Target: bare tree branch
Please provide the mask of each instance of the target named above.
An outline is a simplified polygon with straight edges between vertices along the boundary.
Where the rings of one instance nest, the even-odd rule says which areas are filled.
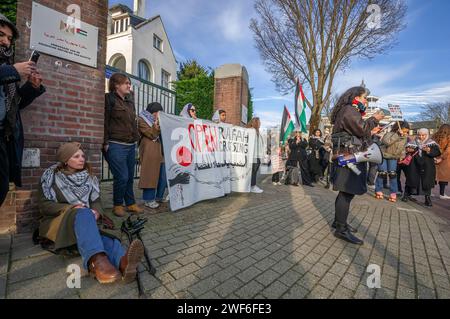
[[[325,102],[329,100],[332,93],[333,81],[338,71],[343,70],[349,66],[351,59],[357,57],[371,59],[378,55],[386,52],[396,44],[396,36],[405,27],[404,20],[406,13],[406,0],[255,0],[255,8],[259,19],[252,19],[250,27],[254,34],[255,43],[267,71],[272,74],[272,80],[275,84],[278,91],[284,94],[293,91],[297,76],[304,87],[312,90],[312,101],[307,100],[307,104],[312,109],[311,126],[316,127],[320,119],[320,115]],[[369,23],[374,16],[368,9],[371,4],[376,4],[380,10],[381,18],[379,25],[370,27]]]

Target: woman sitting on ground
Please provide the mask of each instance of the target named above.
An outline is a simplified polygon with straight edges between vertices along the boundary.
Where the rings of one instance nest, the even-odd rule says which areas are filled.
[[[79,143],[73,142],[64,144],[57,151],[57,163],[46,170],[41,178],[41,183],[39,193],[39,207],[41,216],[39,231],[39,236],[53,242],[55,251],[76,245],[83,261],[83,266],[101,283],[112,283],[122,278],[126,283],[135,279],[137,266],[144,254],[144,247],[140,240],[133,240],[126,252],[112,229],[99,229],[98,223],[105,223],[106,219],[103,214],[100,198],[100,193],[98,180],[92,173],[90,165],[86,162],[85,155]]]

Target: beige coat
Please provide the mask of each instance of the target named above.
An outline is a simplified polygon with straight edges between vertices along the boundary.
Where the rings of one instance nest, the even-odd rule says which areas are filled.
[[[438,164],[436,166],[436,180],[440,182],[450,182],[450,145],[447,145],[446,147],[441,150],[443,154],[439,157],[442,161]]]
[[[59,189],[55,184],[53,188],[56,194],[57,202],[49,200],[43,195],[42,187],[39,187],[39,192],[38,192],[40,216],[39,235],[54,242],[54,249],[57,250],[70,247],[76,244],[77,241],[74,230],[74,223],[77,209],[73,208],[75,206],[68,203]],[[120,238],[120,228],[113,230],[105,229],[99,224],[99,230],[102,235],[108,236],[116,239]],[[102,215],[106,215],[102,207],[100,197],[95,201],[90,203],[90,208],[96,210]]]
[[[143,119],[139,117],[138,122],[139,131],[142,136],[139,147],[139,160],[141,165],[140,174],[140,178],[138,187],[142,189],[147,188],[157,188],[161,163],[165,162],[162,153],[162,146],[159,140],[155,141],[160,134],[160,130],[149,126]]]

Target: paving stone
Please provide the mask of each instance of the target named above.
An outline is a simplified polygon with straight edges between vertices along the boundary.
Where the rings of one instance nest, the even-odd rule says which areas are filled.
[[[66,265],[64,258],[61,256],[52,255],[52,254],[32,258],[28,258],[12,262],[10,270],[9,279],[9,283],[11,284],[22,281],[37,277],[42,277],[54,272],[57,272],[62,269],[65,271]]]
[[[243,284],[239,279],[235,278],[231,278],[220,285],[218,286],[214,289],[217,294],[222,297],[226,297],[231,294],[238,290],[239,288],[243,286]]]
[[[290,288],[288,292],[287,292],[281,297],[284,299],[302,299],[306,297],[306,296],[309,292],[309,290],[304,287],[300,285],[294,285],[294,286]]]
[[[269,299],[277,299],[281,297],[289,288],[288,286],[279,281],[275,281],[275,282],[269,285],[262,293],[263,295]]]

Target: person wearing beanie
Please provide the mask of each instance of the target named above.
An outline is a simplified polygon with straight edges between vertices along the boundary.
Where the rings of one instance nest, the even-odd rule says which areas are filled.
[[[86,157],[80,143],[72,142],[61,145],[57,152],[57,163],[48,168],[41,177],[39,193],[39,206],[40,214],[39,237],[51,242],[52,250],[56,253],[75,247],[81,255],[84,267],[101,283],[112,283],[122,278],[124,282],[130,282],[135,279],[137,266],[144,254],[144,247],[140,240],[132,241],[126,252],[119,239],[120,233],[115,229],[111,220],[105,215],[101,204],[99,184],[97,179],[92,173],[90,164],[86,161]]]
[[[41,85],[42,81],[42,77],[36,69],[35,63],[30,61],[15,63],[13,61],[14,54],[13,45],[15,40],[19,37],[19,33],[15,25],[2,14],[0,14],[0,207],[3,202],[9,190],[9,182],[14,182],[16,186],[21,187],[21,177],[22,157],[24,145],[24,136],[22,123],[20,115],[20,110],[28,106],[39,96],[45,92],[45,88]],[[26,80],[23,85],[19,87],[20,80]]]
[[[159,124],[159,112],[163,111],[161,104],[157,102],[153,102],[148,105],[146,109],[140,113],[138,120],[138,125],[139,131],[142,137],[139,146],[139,155],[141,167],[139,184],[139,188],[143,190],[143,199],[146,207],[153,209],[159,208],[160,203],[165,202],[164,198],[164,194],[167,187],[167,183],[160,127]]]

